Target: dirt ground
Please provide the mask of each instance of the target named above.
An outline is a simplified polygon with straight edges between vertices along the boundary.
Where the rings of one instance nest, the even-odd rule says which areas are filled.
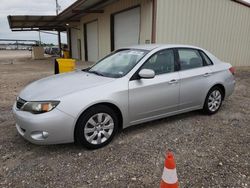
[[[30,52],[20,51],[0,51],[0,187],[120,187],[159,187],[162,173],[165,154],[166,150],[170,149],[174,152],[175,156],[180,187],[250,187],[250,68],[237,68],[236,80],[237,84],[234,94],[230,98],[226,99],[220,111],[212,116],[206,116],[199,112],[192,112],[128,128],[117,135],[112,143],[102,149],[91,151],[72,144],[41,146],[34,145],[21,138],[17,133],[12,115],[11,108],[18,93],[24,86],[33,81],[53,74],[53,60],[50,58],[34,61],[30,59]],[[80,67],[85,66],[81,63]]]

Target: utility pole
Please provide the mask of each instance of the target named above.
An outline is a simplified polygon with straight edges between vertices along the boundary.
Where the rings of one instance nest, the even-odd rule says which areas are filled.
[[[59,14],[60,6],[58,2],[58,0],[56,0],[56,15],[58,15]]]
[[[61,40],[60,31],[58,31],[58,44],[60,55],[61,57],[62,53],[60,52],[62,52],[61,45]],[[56,1],[56,15],[58,15],[59,14],[60,6],[58,3],[58,0],[54,0]]]

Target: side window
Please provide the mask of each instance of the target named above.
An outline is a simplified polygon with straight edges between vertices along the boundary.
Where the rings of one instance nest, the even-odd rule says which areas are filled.
[[[212,62],[204,52],[200,51],[201,54],[207,66],[208,65],[213,65],[213,63]]]
[[[163,50],[165,51],[161,51],[152,56],[141,68],[142,69],[150,69],[154,70],[156,75],[158,75],[166,73],[174,72],[175,67],[174,54],[173,50]]]
[[[201,67],[203,66],[203,62],[202,58],[197,50],[189,49],[178,49],[179,56],[180,70],[186,70]]]

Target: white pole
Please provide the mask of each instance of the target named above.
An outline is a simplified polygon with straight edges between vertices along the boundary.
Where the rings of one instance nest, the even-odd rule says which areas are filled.
[[[41,47],[41,34],[39,29],[39,44]]]

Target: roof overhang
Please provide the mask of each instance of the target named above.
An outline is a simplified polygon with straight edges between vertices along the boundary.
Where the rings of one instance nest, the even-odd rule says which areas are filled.
[[[35,15],[30,16],[26,15],[27,16],[8,16],[8,19],[9,25],[12,31],[35,31],[39,30],[64,31],[65,29],[65,28],[62,24],[57,21],[57,16],[43,16]]]
[[[118,0],[77,0],[77,1],[67,8],[57,16],[55,15],[9,15],[8,18],[10,29],[13,31],[36,31],[40,30],[57,31],[63,31],[67,30],[67,28],[80,22],[81,17],[82,17],[88,14],[93,13],[97,14],[104,13],[103,7],[107,6],[108,5]]]

